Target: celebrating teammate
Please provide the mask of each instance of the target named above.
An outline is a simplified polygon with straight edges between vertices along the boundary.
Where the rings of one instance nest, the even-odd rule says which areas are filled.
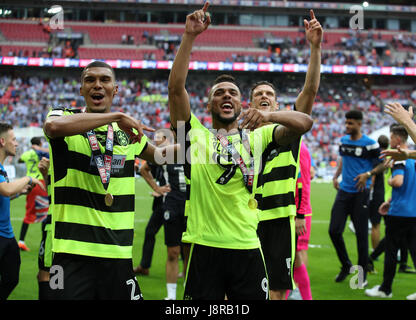
[[[84,97],[86,104],[86,112],[66,109],[55,109],[49,112],[44,128],[51,150],[51,174],[53,250],[54,254],[52,265],[60,266],[63,270],[63,287],[55,290],[55,299],[143,299],[132,267],[132,249],[134,230],[135,196],[134,162],[136,156],[148,161],[163,158],[161,151],[148,142],[142,130],[151,130],[139,121],[121,112],[111,112],[112,101],[118,91],[113,68],[104,62],[94,61],[85,67],[81,75],[80,94]]]
[[[241,111],[241,93],[233,77],[221,76],[217,78],[209,93],[207,107],[212,117],[213,132],[204,127],[191,112],[189,98],[185,86],[193,43],[197,36],[206,30],[210,24],[210,16],[206,13],[210,3],[206,2],[203,8],[187,16],[184,34],[172,67],[168,82],[171,122],[177,133],[178,141],[186,151],[185,175],[189,184],[187,198],[189,202],[186,206],[187,226],[182,241],[192,243],[184,294],[185,299],[223,299],[225,295],[230,299],[265,299],[268,295],[267,279],[256,232],[257,226],[257,207],[254,192],[258,177],[257,172],[260,165],[261,153],[269,146],[277,144],[286,145],[310,129],[312,122],[308,115],[294,111],[267,112],[255,110],[244,116],[240,129],[254,129],[263,123],[278,122],[280,126],[264,126],[249,133],[244,130],[239,130],[238,118]],[[186,134],[186,139],[181,139],[182,134]]]
[[[383,203],[380,208],[380,213],[387,216],[385,217],[386,229],[386,236],[383,281],[381,285],[375,286],[371,289],[364,290],[366,295],[372,297],[390,298],[393,296],[392,291],[393,280],[396,272],[397,264],[397,256],[398,250],[402,248],[404,243],[407,245],[414,263],[416,263],[416,208],[414,200],[416,196],[416,180],[415,159],[406,159],[408,160],[396,161],[392,169],[392,175],[388,182],[392,189],[392,197],[388,201]],[[399,146],[404,149],[407,149],[407,145],[408,133],[402,125],[392,126],[390,138],[392,148],[396,148]]]
[[[300,135],[298,139],[293,141],[290,145],[267,149],[262,158],[266,162],[258,183],[259,188],[256,196],[259,201],[260,210],[258,232],[264,255],[269,279],[270,293],[270,298],[276,300],[285,298],[286,290],[294,290],[293,277],[293,265],[295,258],[295,221],[296,211],[295,198],[297,173],[299,168]],[[304,20],[306,37],[310,43],[311,51],[311,57],[306,75],[304,87],[296,100],[295,110],[311,115],[312,106],[319,88],[321,56],[321,46],[323,31],[312,10],[310,10],[311,21]],[[250,108],[256,110],[275,111],[279,108],[276,99],[276,91],[274,85],[266,81],[260,81],[252,86],[250,93]],[[297,218],[298,229],[305,229],[305,219]],[[249,113],[249,110],[243,113]]]

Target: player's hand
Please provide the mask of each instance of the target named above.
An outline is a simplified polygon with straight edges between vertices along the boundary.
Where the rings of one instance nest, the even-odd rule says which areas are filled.
[[[160,194],[154,191],[153,190],[150,194],[154,197],[157,198],[162,196],[162,194]]]
[[[117,122],[120,129],[127,133],[130,138],[132,144],[133,143],[140,142],[144,134],[143,132],[144,130],[148,131],[153,132],[156,130],[143,124],[140,120],[137,120],[125,114],[121,114],[123,115],[119,121]],[[134,128],[137,132],[137,135],[133,130]]]
[[[44,183],[39,180],[35,178],[32,178],[32,190],[35,185],[39,185],[42,190],[46,191],[46,189]]]
[[[313,10],[310,10],[310,16],[311,20],[309,21],[308,22],[305,18],[304,20],[305,30],[305,34],[306,38],[310,43],[312,46],[316,47],[320,47],[322,42],[323,36],[323,29],[321,25],[315,16]]]
[[[414,116],[413,112],[413,108],[411,105],[408,110],[408,111],[399,103],[396,102],[385,105],[385,113],[390,115],[398,122],[403,125],[407,122],[405,121],[413,120],[413,116]]]
[[[20,194],[28,194],[33,188],[31,185],[27,184],[21,191]]]
[[[239,126],[240,129],[246,129],[253,130],[266,123],[269,122],[270,117],[270,113],[268,112],[253,108],[250,108],[246,110],[241,112],[237,119],[237,121],[243,120]]]
[[[381,151],[380,159],[381,158],[388,160],[387,157],[389,157],[394,160],[397,161],[405,160],[409,158],[409,152],[411,152],[407,149],[403,149],[398,146],[397,149],[389,149]]]
[[[211,23],[211,19],[209,14],[207,11],[210,2],[206,1],[202,9],[194,11],[194,12],[186,16],[185,33],[186,33],[193,36],[196,36],[206,30]]]
[[[312,165],[310,168],[310,174],[311,180],[313,180],[316,174],[316,170]]]
[[[38,168],[41,173],[43,176],[47,176],[48,174],[49,167],[50,163],[50,160],[45,157],[42,157],[38,164]]]
[[[336,190],[339,190],[339,185],[338,178],[334,177],[333,180],[333,185]]]
[[[171,191],[170,185],[168,184],[167,184],[163,186],[158,186],[155,191],[157,193],[164,196]]]
[[[306,227],[306,223],[305,219],[301,219],[297,218],[295,220],[295,224],[296,234],[299,236],[306,234],[307,230]]]
[[[390,207],[390,202],[383,202],[380,206],[378,210],[379,214],[383,215],[383,216],[387,215],[388,212]]]
[[[367,173],[363,173],[361,174],[360,174],[354,178],[354,181],[357,181],[356,185],[355,185],[359,191],[363,191],[366,187],[366,185],[368,177]]]

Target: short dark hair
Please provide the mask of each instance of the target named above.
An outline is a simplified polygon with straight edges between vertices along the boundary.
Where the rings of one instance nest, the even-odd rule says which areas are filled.
[[[215,85],[219,83],[226,82],[230,82],[234,84],[238,87],[239,87],[235,79],[232,75],[227,74],[223,74],[219,76],[214,80],[213,85]]]
[[[81,83],[82,83],[85,76],[86,71],[90,68],[96,67],[100,67],[109,69],[112,73],[114,78],[114,81],[116,77],[114,69],[108,64],[102,61],[97,60],[90,63],[86,66],[84,68],[81,74]]]
[[[1,135],[6,132],[13,129],[13,126],[11,124],[4,122],[0,122],[0,135]]]
[[[241,91],[240,88],[235,79],[232,75],[227,74],[223,74],[219,76],[213,81],[213,83],[211,89],[209,90],[209,94],[208,96],[209,100],[211,99],[212,87],[219,83],[225,82],[229,82],[234,84],[238,89],[241,95]]]
[[[378,143],[381,149],[387,149],[389,145],[389,139],[388,137],[384,135],[380,135],[378,139]]]
[[[390,131],[391,133],[400,137],[402,141],[402,142],[406,142],[408,138],[408,133],[404,126],[398,124],[394,126],[391,126]]]
[[[390,132],[392,132],[392,129],[400,124],[396,123],[392,123],[389,127]]]
[[[350,110],[345,114],[345,118],[348,119],[362,120],[363,118],[363,113],[359,110]]]
[[[271,87],[274,91],[275,93],[275,95],[277,91],[274,85],[271,83],[267,81],[259,81],[255,83],[254,83],[251,88],[250,91],[250,95],[249,97],[251,102],[252,100],[253,93],[256,88],[261,85],[267,85]]]
[[[40,147],[41,143],[41,138],[39,137],[33,137],[31,140],[31,144],[34,145],[39,145]]]

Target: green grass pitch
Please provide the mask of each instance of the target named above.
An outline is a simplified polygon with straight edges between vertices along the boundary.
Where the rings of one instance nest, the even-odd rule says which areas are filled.
[[[331,207],[335,197],[335,191],[331,184],[321,183],[312,183],[312,204],[313,210],[310,246],[308,253],[309,260],[308,265],[313,300],[374,300],[364,295],[364,290],[351,288],[350,282],[354,275],[349,276],[343,283],[335,283],[334,278],[341,268],[328,234],[328,229]],[[39,246],[41,235],[41,224],[34,224],[29,227],[26,238],[26,242],[31,252],[21,252],[21,259],[20,280],[18,285],[9,297],[10,300],[36,300],[38,296],[38,289],[36,276],[38,271],[37,260]],[[137,276],[145,300],[160,300],[166,297],[165,270],[165,265],[167,254],[162,227],[157,236],[154,254],[149,276]],[[136,204],[135,233],[133,251],[133,263],[136,267],[140,260],[145,227],[150,216],[152,200],[150,193],[150,189],[142,179],[137,179],[136,188]],[[416,275],[410,274],[396,273],[393,285],[393,299],[404,300],[406,296],[416,291]],[[12,224],[16,238],[18,238],[25,209],[25,196],[12,201],[11,212]],[[344,236],[350,258],[353,263],[357,263],[356,241],[355,236],[346,226]],[[374,263],[378,273],[368,275],[369,288],[382,282],[384,254]],[[183,293],[183,279],[179,278],[178,283],[177,297],[181,300]],[[382,235],[384,235],[384,223],[382,223]],[[411,258],[409,257],[409,263],[411,266]]]

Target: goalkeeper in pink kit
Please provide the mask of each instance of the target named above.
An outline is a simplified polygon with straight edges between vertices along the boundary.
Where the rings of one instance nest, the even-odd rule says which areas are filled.
[[[296,224],[297,244],[294,271],[294,280],[298,287],[303,300],[312,300],[309,276],[307,270],[307,255],[308,245],[310,237],[311,227],[312,210],[310,198],[311,182],[314,176],[314,169],[309,151],[304,142],[302,140],[300,152],[300,175],[297,181],[297,187],[295,201],[297,209]]]

